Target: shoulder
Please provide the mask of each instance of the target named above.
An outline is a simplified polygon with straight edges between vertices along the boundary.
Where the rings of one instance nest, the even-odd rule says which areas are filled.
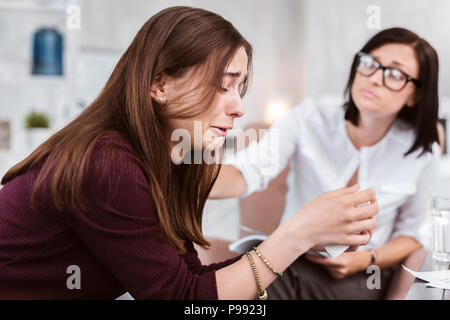
[[[393,163],[396,163],[399,171],[403,172],[411,177],[415,177],[417,183],[425,175],[434,175],[438,176],[440,168],[442,150],[438,142],[434,142],[431,147],[431,152],[428,151],[422,154],[424,148],[420,147],[406,156],[405,155],[415,142],[416,137],[416,133],[413,127],[402,120],[396,120],[393,125],[387,148],[390,152],[389,158],[392,158]]]
[[[402,154],[408,151],[414,143],[416,139],[417,134],[412,125],[401,119],[396,119],[392,126],[392,132],[390,135],[390,139],[391,143],[395,145],[397,150],[401,150]],[[431,151],[433,152],[427,152],[421,155],[422,151],[422,147],[412,153],[407,157],[412,158],[422,161],[428,161],[433,158],[435,159],[440,158],[442,152],[441,147],[437,141],[432,144]]]
[[[112,151],[119,152],[132,155],[136,155],[135,151],[131,144],[124,138],[123,138],[119,132],[115,131],[110,131],[99,137],[97,141],[94,146],[93,151],[98,152],[103,152]]]
[[[110,131],[99,138],[95,143],[92,149],[88,164],[88,179],[93,178],[97,178],[98,179],[107,177],[116,180],[120,179],[142,177],[145,171],[145,167],[132,145],[118,132],[114,131]]]
[[[92,150],[92,157],[98,160],[112,160],[116,162],[121,160],[134,159],[138,160],[138,155],[133,147],[119,132],[115,131],[109,131],[100,137],[95,143]]]
[[[414,129],[410,124],[405,121],[401,119],[396,119],[392,125],[391,131],[392,130],[391,138],[398,143],[402,144],[406,146],[411,146],[415,139],[416,135]]]
[[[104,135],[97,140],[94,145],[85,170],[83,180],[83,186],[92,210],[92,208],[101,208],[110,207],[132,215],[144,216],[148,215],[148,210],[153,210],[153,205],[149,180],[146,171],[144,164],[138,156],[131,144],[117,132],[111,132]]]

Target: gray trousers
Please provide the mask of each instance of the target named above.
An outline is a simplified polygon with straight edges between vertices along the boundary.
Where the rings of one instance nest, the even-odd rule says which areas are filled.
[[[382,269],[380,275],[380,289],[369,289],[367,285],[367,281],[370,276],[365,270],[354,274],[339,280],[333,278],[323,266],[308,261],[303,255],[285,271],[283,276],[275,280],[267,289],[268,295],[268,299],[273,300],[372,300],[383,299],[389,287],[395,269]]]

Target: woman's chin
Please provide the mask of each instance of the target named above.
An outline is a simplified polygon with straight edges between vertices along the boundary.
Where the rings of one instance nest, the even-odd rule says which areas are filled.
[[[380,111],[381,111],[379,106],[375,103],[372,101],[368,101],[364,99],[358,99],[358,101],[355,100],[355,105],[356,103],[357,109],[361,112],[376,113]]]
[[[223,145],[225,141],[225,137],[223,136],[213,136],[209,139],[204,141],[204,148],[208,150],[215,150],[223,146]]]

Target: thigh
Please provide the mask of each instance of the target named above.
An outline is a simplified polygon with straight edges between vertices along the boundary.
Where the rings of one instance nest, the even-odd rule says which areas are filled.
[[[310,262],[303,257],[299,257],[284,273],[284,276],[277,279],[267,288],[269,299],[294,300],[305,300],[326,299],[328,296],[328,291],[324,290],[325,286],[329,283],[331,277],[319,266]]]
[[[338,280],[331,277],[327,270],[321,266],[313,263],[302,256],[298,259],[285,271],[285,275],[277,279],[268,289],[269,299],[279,299],[318,300],[365,300],[382,299],[387,291],[392,273],[390,269],[381,271],[381,283],[380,289],[368,289],[367,281],[371,275],[366,273],[366,271],[359,272],[343,279]]]
[[[282,277],[279,277],[266,289],[268,294],[268,300],[298,300],[298,279],[296,278],[296,274],[292,264],[288,269],[285,270]]]

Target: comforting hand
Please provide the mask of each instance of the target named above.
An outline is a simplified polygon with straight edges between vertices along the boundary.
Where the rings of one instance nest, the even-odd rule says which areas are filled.
[[[379,209],[374,188],[358,192],[360,186],[356,185],[352,187],[343,188],[325,193],[318,197],[306,203],[304,207],[286,222],[294,228],[294,233],[298,233],[301,229],[302,235],[309,239],[310,248],[319,246],[340,244],[353,246],[353,250],[359,245],[366,245],[370,239],[371,235],[367,230],[373,230],[376,225],[376,221],[375,217]],[[360,206],[360,205],[370,201],[370,205]],[[296,227],[300,221],[301,227]]]
[[[357,272],[365,270],[369,265],[371,260],[371,256],[369,251],[354,251],[350,252],[345,252],[335,259],[331,258],[319,257],[307,254],[306,257],[309,261],[319,264],[326,268],[332,277],[336,279],[342,279],[348,276]]]

